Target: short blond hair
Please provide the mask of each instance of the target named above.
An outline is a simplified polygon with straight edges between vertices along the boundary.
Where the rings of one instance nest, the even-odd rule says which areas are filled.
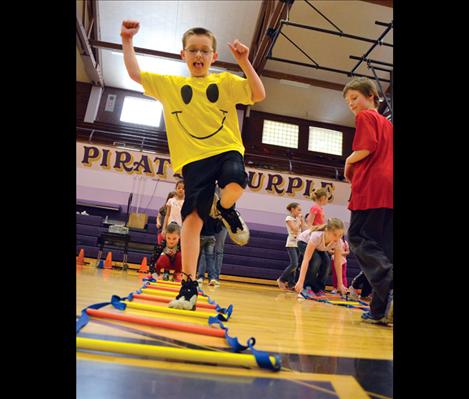
[[[214,51],[215,53],[217,44],[215,36],[212,32],[204,28],[200,27],[195,27],[186,31],[183,35],[182,39],[183,49],[185,49],[187,39],[191,36],[194,35],[205,35],[209,37],[212,41],[213,52]]]
[[[343,95],[344,99],[349,89],[350,90],[354,90],[358,91],[367,98],[373,95],[373,99],[375,107],[378,107],[379,103],[379,95],[375,83],[371,80],[365,77],[356,77],[346,84],[343,90]]]

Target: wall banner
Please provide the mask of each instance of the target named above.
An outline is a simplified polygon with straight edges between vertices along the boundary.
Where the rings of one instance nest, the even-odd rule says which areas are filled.
[[[168,155],[151,153],[106,146],[82,143],[77,142],[77,167],[130,176],[135,175],[142,175],[142,177],[157,178],[162,181],[174,182],[183,176],[174,175]],[[279,172],[268,170],[245,167],[248,174],[248,185],[247,190],[258,194],[263,194],[299,200],[310,199],[312,193],[319,188],[327,189],[329,203],[341,204],[346,205],[350,194],[350,184],[325,179]]]

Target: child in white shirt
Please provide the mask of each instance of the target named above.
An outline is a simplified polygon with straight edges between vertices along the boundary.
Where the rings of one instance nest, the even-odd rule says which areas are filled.
[[[301,207],[299,203],[293,202],[288,205],[287,210],[291,213],[286,217],[285,221],[288,233],[286,244],[287,252],[290,259],[290,265],[285,269],[277,280],[279,288],[286,289],[287,285],[291,288],[294,284],[294,277],[298,264],[299,254],[297,244],[297,236],[306,228],[306,224],[301,212]]]

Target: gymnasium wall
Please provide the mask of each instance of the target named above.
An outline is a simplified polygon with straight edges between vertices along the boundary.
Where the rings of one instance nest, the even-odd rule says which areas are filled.
[[[133,192],[133,208],[152,216],[156,215],[157,211],[163,204],[169,191],[174,190],[175,180],[168,155],[159,153],[150,153],[120,149],[116,147],[77,142],[76,147],[77,177],[77,200],[87,202],[95,202],[122,206],[126,210],[129,193]],[[237,205],[247,223],[263,225],[265,230],[284,232],[284,220],[286,213],[286,205],[291,202],[299,202],[302,206],[305,215],[313,202],[309,199],[312,192],[321,187],[327,188],[330,203],[325,208],[326,216],[340,218],[348,225],[350,214],[346,207],[350,192],[350,185],[341,182],[322,178],[247,167],[246,169],[249,174],[249,184],[245,193]]]
[[[297,174],[319,176],[330,179],[334,179],[343,174],[344,159],[352,152],[352,145],[354,129],[346,125],[331,124],[321,120],[303,119],[288,114],[289,107],[285,106],[283,114],[268,112],[268,108],[256,104],[246,110],[245,106],[238,106],[238,115],[244,115],[240,121],[240,125],[246,150],[245,157],[246,163],[254,167],[290,171]],[[125,96],[147,98],[142,93],[109,87],[104,88],[97,112],[96,119],[93,123],[84,122],[83,118],[91,89],[91,85],[77,81],[77,138],[81,140],[88,140],[92,128],[96,131],[93,137],[93,142],[110,146],[114,142],[122,142],[126,141],[131,145],[143,146],[143,149],[150,149],[162,153],[168,153],[167,139],[163,120],[162,126],[158,128],[121,122],[120,116]],[[262,139],[263,124],[265,119],[295,124],[299,126],[299,145],[297,150],[278,146],[263,144]],[[341,131],[343,135],[342,156],[321,153],[308,150],[309,126],[314,126]],[[328,106],[327,95],[341,96],[340,92],[325,89],[326,93],[319,92],[322,101]],[[109,95],[115,95],[115,105],[112,111],[105,111],[105,105]],[[276,101],[275,110],[281,111],[277,103],[281,102],[285,103],[290,102],[284,97],[279,97]],[[299,115],[312,116],[312,114],[304,113]]]

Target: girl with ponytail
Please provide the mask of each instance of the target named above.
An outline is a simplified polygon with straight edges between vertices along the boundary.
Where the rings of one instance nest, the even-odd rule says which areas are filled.
[[[331,266],[331,260],[328,251],[334,251],[334,266],[338,276],[342,276],[342,266],[343,262],[342,251],[342,239],[345,229],[344,223],[340,219],[334,218],[329,218],[325,224],[313,226],[299,235],[298,240],[298,247],[300,254],[304,254],[297,283],[294,289],[299,293],[298,298],[303,299],[323,295],[326,280],[329,274]],[[342,281],[338,281],[338,291],[345,296],[347,290]]]

